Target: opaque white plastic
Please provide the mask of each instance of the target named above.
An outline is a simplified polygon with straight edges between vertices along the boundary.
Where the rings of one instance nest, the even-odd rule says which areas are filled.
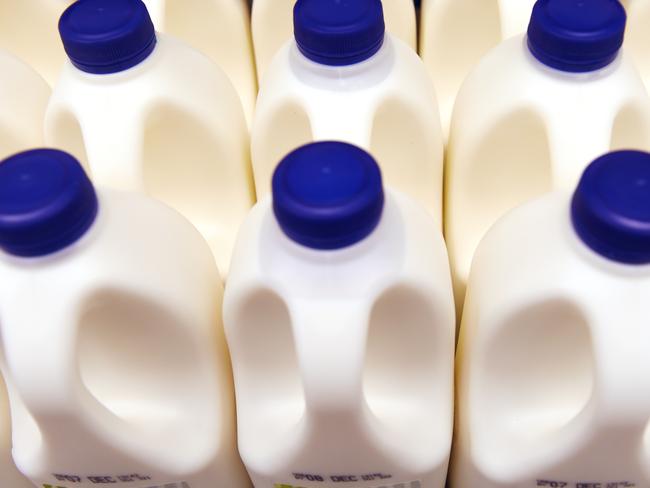
[[[46,108],[50,94],[50,89],[46,82],[33,70],[27,65],[5,50],[0,49],[0,114],[0,160],[14,153],[43,145],[43,122]]]
[[[45,133],[47,144],[67,150],[88,165],[90,176],[100,184],[123,190],[143,191],[167,203],[181,212],[200,230],[211,246],[222,272],[227,272],[231,251],[238,227],[254,201],[254,190],[251,176],[247,128],[238,96],[225,74],[213,63],[197,51],[163,34],[158,34],[158,43],[152,54],[140,64],[126,71],[107,75],[96,75],[83,72],[67,62],[52,96],[46,115]]]
[[[431,216],[409,198],[389,191],[381,224],[369,237],[354,246],[334,251],[310,250],[291,241],[280,230],[267,197],[253,209],[240,232],[224,302],[224,322],[233,364],[238,412],[238,434],[240,453],[256,487],[336,487],[345,483],[355,487],[443,488],[445,482],[452,432],[453,402],[454,308],[446,250],[440,230]]]
[[[287,43],[275,58],[260,89],[252,133],[252,157],[257,193],[260,198],[269,192],[272,174],[279,161],[293,149],[311,141],[334,140],[352,143],[369,151],[380,164],[385,180],[388,184],[414,197],[441,221],[443,142],[435,91],[426,70],[415,52],[400,40],[388,34],[382,47],[372,58],[354,65],[337,67],[318,64],[301,55],[294,40]]]
[[[646,87],[650,87],[650,53],[647,47],[650,42],[650,33],[648,27],[650,20],[650,0],[622,0],[628,14],[628,21],[626,35],[626,48],[634,60],[644,80]]]
[[[479,246],[474,260],[463,317],[458,354],[458,416],[451,479],[451,488],[620,487],[650,486],[650,357],[646,351],[650,340],[647,297],[650,292],[650,266],[627,266],[606,260],[590,250],[577,237],[570,222],[569,199],[564,191],[548,195],[511,212],[494,226]]]
[[[157,30],[176,36],[207,55],[223,69],[239,94],[249,124],[252,119],[257,91],[257,84],[251,38],[249,6],[246,0],[143,0],[147,7]]]
[[[11,452],[12,445],[11,434],[10,410],[5,385],[0,376],[0,486],[10,488],[33,488],[33,486],[17,469],[14,464]]]
[[[420,53],[433,78],[439,99],[443,129],[447,136],[456,95],[464,79],[485,53],[502,41],[526,31],[535,0],[422,0],[420,19]]]
[[[481,238],[493,223],[509,209],[555,188],[573,189],[586,165],[600,155],[617,148],[650,149],[650,102],[638,73],[622,54],[610,65],[598,71],[578,74],[562,72],[545,66],[532,56],[522,35],[503,42],[483,58],[464,83],[456,102],[447,154],[445,228],[457,293],[457,304],[461,304],[473,254]]]
[[[254,0],[252,4],[252,31],[257,69],[258,79],[263,82],[263,77],[276,53],[280,50],[285,43],[293,37],[293,10],[296,0]],[[417,43],[417,35],[416,15],[413,0],[382,0],[387,30],[408,44],[412,49],[416,49]]]
[[[11,394],[14,438],[14,456],[17,465],[37,486],[96,487],[98,483],[112,483],[137,488],[160,486],[172,488],[250,487],[236,450],[232,380],[220,315],[222,287],[213,257],[203,239],[184,218],[164,205],[137,194],[106,191],[100,193],[100,215],[87,234],[72,246],[48,257],[30,259],[0,256],[0,306],[2,342],[1,366]]]
[[[58,32],[58,23],[60,15],[74,0],[0,0],[0,47],[8,50],[26,62],[33,68],[51,85],[55,83],[65,58],[65,54]]]

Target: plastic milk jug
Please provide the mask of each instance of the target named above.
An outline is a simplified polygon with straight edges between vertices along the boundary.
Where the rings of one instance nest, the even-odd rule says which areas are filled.
[[[185,488],[246,487],[250,486],[236,449],[232,379],[220,315],[222,286],[211,251],[199,233],[179,214],[163,204],[139,194],[107,190],[96,193],[78,162],[66,152],[45,149],[21,153],[0,164],[0,299],[1,331],[0,367],[9,386],[14,441],[13,452],[17,467],[39,487],[91,488],[101,484],[129,488]]]
[[[254,0],[252,6],[252,32],[255,50],[258,79],[262,79],[274,56],[287,41],[291,39],[293,27],[292,20],[292,12],[297,0]],[[387,28],[391,33],[405,42],[414,50],[417,45],[417,30],[416,13],[412,0],[382,0],[385,13]],[[342,8],[354,8],[354,2],[343,2]]]
[[[181,39],[208,56],[223,69],[239,94],[248,121],[252,119],[257,91],[257,83],[251,37],[249,7],[246,0],[143,0],[147,7],[157,30],[170,34]]]
[[[65,59],[65,54],[58,36],[57,25],[59,17],[64,10],[74,0],[0,0],[0,48],[8,50],[26,62],[34,69],[51,85],[55,83]]]
[[[502,218],[489,232],[477,250],[472,268],[462,324],[458,356],[459,376],[457,427],[451,481],[451,488],[540,487],[600,488],[645,487],[650,485],[650,358],[647,352],[650,336],[647,324],[650,290],[650,153],[623,151],[604,155],[587,168],[572,198],[569,192],[559,191],[523,205]]]
[[[506,39],[525,32],[535,0],[421,0],[419,51],[434,80],[439,99],[443,130],[447,136],[454,102],[458,91],[467,74],[490,49]]]
[[[457,291],[457,304],[461,303],[473,253],[482,236],[503,213],[521,203],[555,188],[573,189],[587,162],[613,148],[650,148],[650,103],[642,82],[636,70],[620,52],[625,26],[625,13],[618,0],[539,0],[534,8],[527,37],[518,36],[506,41],[486,55],[465,81],[456,101],[447,156],[446,181],[446,234]]]
[[[33,486],[15,467],[11,452],[12,447],[11,432],[11,426],[9,404],[5,386],[0,376],[0,486],[10,488],[33,488]]]
[[[650,34],[648,27],[650,20],[650,0],[622,0],[625,6],[628,14],[628,26],[626,36],[626,48],[633,58],[644,80],[646,87],[650,87],[650,51],[647,49],[650,42]]]
[[[50,88],[40,75],[29,66],[5,50],[0,49],[0,160],[16,152],[38,146],[43,145],[43,122],[50,93]]]
[[[294,12],[296,40],[287,43],[277,55],[268,70],[260,91],[252,132],[252,155],[257,193],[260,198],[270,190],[272,174],[278,162],[290,151],[312,140],[338,140],[348,142],[370,151],[378,161],[388,184],[414,197],[438,218],[441,212],[443,140],[434,88],[424,66],[416,53],[400,40],[385,32],[381,0],[358,0],[354,2],[342,2],[338,0],[298,0]]]
[[[227,76],[213,63],[197,51],[163,34],[156,34],[145,6],[140,0],[80,0],[63,13],[60,23],[61,36],[70,59],[66,64],[51,99],[46,116],[46,143],[66,149],[87,164],[91,177],[99,184],[123,190],[142,191],[167,203],[182,213],[200,230],[211,246],[222,272],[226,272],[238,227],[255,199],[250,167],[247,127],[239,99]]]
[[[453,368],[455,325],[452,288],[445,246],[438,224],[418,203],[398,192],[383,191],[379,168],[371,156],[357,147],[337,142],[320,142],[304,146],[289,154],[279,165],[273,178],[273,201],[268,195],[253,209],[240,232],[224,301],[224,322],[233,364],[237,402],[239,450],[256,488],[340,487],[442,488],[445,484],[453,424]]]

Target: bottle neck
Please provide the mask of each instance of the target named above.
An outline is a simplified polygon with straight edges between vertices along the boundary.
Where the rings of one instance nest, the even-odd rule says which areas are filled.
[[[350,65],[338,66],[327,65],[318,63],[306,57],[299,49],[295,41],[291,45],[289,54],[291,71],[306,84],[325,89],[348,90],[354,90],[377,84],[388,76],[395,62],[395,46],[390,35],[386,34],[382,47],[373,55],[364,61]]]

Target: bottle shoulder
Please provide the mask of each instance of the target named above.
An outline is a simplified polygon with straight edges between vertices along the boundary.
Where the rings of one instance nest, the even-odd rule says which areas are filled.
[[[532,201],[513,210],[500,219],[489,231],[479,245],[474,256],[468,284],[468,296],[476,306],[489,310],[508,310],[525,304],[547,300],[564,299],[589,306],[597,296],[603,297],[609,294],[627,294],[629,299],[635,301],[634,294],[641,290],[650,290],[650,266],[630,266],[611,261],[595,253],[582,242],[573,229],[570,213],[570,196],[564,192],[558,191]]]
[[[262,286],[277,286],[286,290],[294,290],[299,295],[358,295],[399,280],[421,283],[421,276],[428,273],[430,280],[450,285],[449,273],[446,250],[439,223],[411,199],[389,189],[382,219],[379,225],[370,236],[358,244],[336,251],[321,251],[309,249],[293,242],[283,233],[274,217],[270,197],[260,201],[249,215],[241,229],[229,275],[229,288],[237,289],[240,282],[255,283]]]
[[[81,239],[59,252],[39,258],[17,258],[3,254],[0,258],[0,271],[11,285],[0,286],[0,293],[25,293],[30,289],[35,293],[82,293],[86,290],[105,288],[122,289],[147,295],[154,295],[161,292],[172,295],[180,291],[186,296],[206,285],[219,286],[219,278],[213,256],[207,244],[190,223],[174,210],[161,203],[141,195],[101,189],[98,193],[100,208],[95,222]]]
[[[158,99],[168,97],[179,100],[204,97],[216,94],[222,97],[230,92],[235,93],[227,76],[220,67],[203,54],[183,42],[165,34],[157,33],[157,43],[150,56],[134,67],[117,73],[107,74],[97,74],[87,73],[75,67],[69,60],[65,61],[60,77],[53,91],[53,98],[71,103],[81,100],[91,99],[99,93],[113,104],[121,101],[132,106],[137,106],[139,101],[149,102],[153,99]]]

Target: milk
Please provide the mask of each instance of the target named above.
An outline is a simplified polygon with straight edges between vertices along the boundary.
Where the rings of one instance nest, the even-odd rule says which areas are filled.
[[[4,487],[17,488],[33,488],[33,486],[17,469],[14,464],[11,453],[11,425],[8,399],[4,382],[0,376],[0,485]]]
[[[445,483],[453,420],[453,369],[455,322],[451,283],[444,241],[437,222],[415,201],[394,190],[383,191],[377,163],[361,149],[344,143],[323,142],[307,145],[286,156],[274,174],[273,200],[268,195],[254,207],[240,231],[224,301],[224,322],[233,365],[237,401],[239,449],[255,487],[350,487],[442,488]]]
[[[0,0],[0,48],[8,50],[26,62],[34,69],[51,85],[55,83],[65,58],[64,50],[58,37],[57,26],[59,17],[66,7],[71,4],[73,0]]]
[[[441,214],[442,169],[443,142],[434,88],[421,61],[412,49],[392,35],[385,34],[380,0],[360,0],[354,3],[343,3],[336,0],[299,0],[295,9],[296,40],[286,43],[269,68],[261,86],[251,135],[253,166],[258,198],[268,193],[273,172],[278,162],[290,151],[307,142],[325,140],[338,140],[348,142],[369,150],[379,161],[386,181],[397,189],[414,197],[438,219]],[[327,29],[338,33],[330,36]]]
[[[250,167],[247,127],[238,96],[227,77],[220,69],[199,52],[164,34],[155,34],[148,13],[140,0],[86,0],[72,5],[62,18],[62,37],[72,60],[66,63],[47,110],[45,125],[46,143],[68,150],[84,163],[95,182],[115,189],[144,192],[169,204],[188,218],[210,243],[221,270],[226,273],[237,228],[255,199]]]
[[[36,72],[23,62],[8,52],[0,49],[0,102],[0,158],[4,158],[13,153],[39,145],[43,144],[43,132],[42,128],[44,116],[50,92],[49,86]]]
[[[164,487],[169,488],[250,487],[236,452],[232,379],[220,316],[222,285],[211,252],[203,239],[184,218],[167,206],[138,194],[104,190],[96,192],[77,161],[67,153],[55,150],[37,150],[17,155],[0,164],[0,302],[1,325],[0,368],[10,387],[14,442],[13,455],[17,466],[37,486],[90,488],[105,482],[131,488]]]
[[[258,78],[261,81],[275,55],[292,36],[293,30],[293,9],[297,0],[254,0],[252,4],[252,30]],[[382,0],[383,6],[386,16],[387,28],[391,33],[405,42],[414,50],[417,44],[417,30],[415,9],[412,0]]]
[[[250,18],[249,7],[246,0],[144,0],[157,30],[170,34],[181,39],[210,58],[222,68],[239,94],[247,120],[252,119],[257,91],[257,85],[250,29]]]
[[[535,0],[421,0],[419,47],[420,53],[434,80],[439,99],[443,130],[448,134],[454,101],[463,81],[472,69],[489,50],[504,40],[525,32]]]
[[[606,155],[588,167],[575,194],[560,190],[520,207],[506,215],[490,230],[476,252],[464,310],[458,356],[458,415],[451,481],[451,488],[540,487],[641,487],[650,485],[650,388],[650,358],[647,353],[650,334],[647,322],[650,287],[650,191],[650,154],[627,151]]]
[[[620,49],[625,23],[624,10],[615,0],[593,0],[587,4],[579,0],[540,0],[534,10],[528,37],[518,36],[506,41],[485,56],[466,80],[456,100],[446,164],[446,234],[457,291],[457,303],[461,304],[474,250],[484,234],[503,213],[523,202],[557,188],[569,189],[574,187],[587,162],[614,148],[650,148],[650,108],[646,91],[637,72]],[[564,41],[553,39],[554,29],[563,29],[568,33]],[[580,43],[581,37],[593,35],[594,43]],[[582,5],[588,5],[592,15],[586,17]],[[551,20],[557,9],[561,12],[555,21]],[[538,52],[534,56],[530,46]]]
[[[650,87],[650,56],[648,53],[647,47],[650,40],[650,35],[647,28],[650,17],[650,1],[646,0],[625,0],[622,2],[625,6],[628,14],[628,26],[626,36],[626,48],[634,60],[644,80],[646,87]]]

